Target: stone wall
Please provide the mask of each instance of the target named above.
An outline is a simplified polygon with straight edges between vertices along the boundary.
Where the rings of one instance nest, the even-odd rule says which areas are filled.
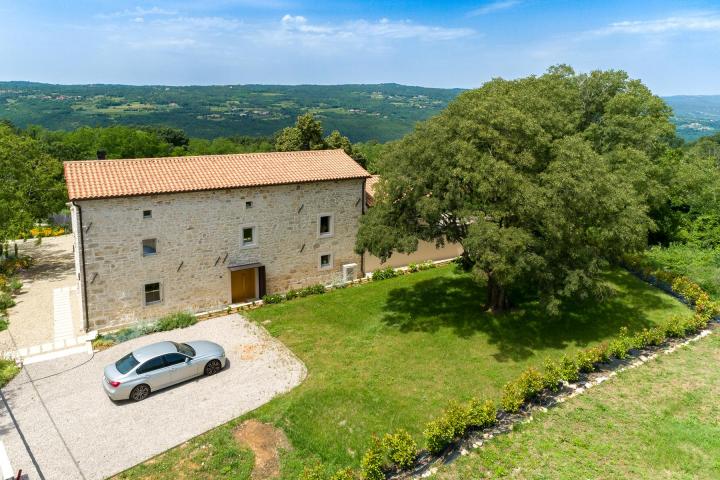
[[[275,293],[316,283],[326,284],[341,280],[343,264],[357,263],[356,275],[360,275],[360,257],[353,252],[359,219],[362,214],[362,179],[240,189],[156,195],[110,199],[77,201],[82,210],[87,284],[88,327],[100,329],[158,317],[179,310],[199,311],[229,305],[231,298],[229,265],[259,263],[265,266],[267,293]],[[144,284],[161,283],[162,302],[150,305],[144,303]],[[318,237],[319,214],[333,214],[333,234],[329,237]],[[242,246],[242,227],[255,227],[257,240],[254,246]],[[157,239],[157,255],[143,256],[142,239]],[[332,268],[319,269],[320,255],[330,253],[333,257]],[[143,218],[143,210],[151,210],[152,218]],[[248,201],[252,202],[252,208],[245,207]]]
[[[438,249],[434,242],[419,241],[417,250],[410,254],[395,253],[383,264],[379,258],[366,253],[364,260],[364,268],[366,273],[370,273],[378,269],[390,267],[395,268],[407,266],[411,263],[420,263],[426,261],[436,261],[452,259],[462,255],[463,249],[461,245],[453,243],[447,243]]]

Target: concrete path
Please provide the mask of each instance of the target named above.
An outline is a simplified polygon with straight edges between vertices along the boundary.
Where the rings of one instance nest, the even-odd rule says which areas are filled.
[[[19,254],[30,255],[35,261],[34,266],[19,276],[24,285],[19,295],[15,297],[16,305],[8,310],[10,322],[8,330],[0,332],[0,354],[14,353],[20,350],[25,353],[21,357],[77,345],[79,336],[84,333],[83,329],[77,278],[75,277],[72,234],[58,237],[45,238],[39,246],[34,240],[18,242]]]
[[[94,355],[77,355],[27,366],[2,392],[9,408],[0,400],[0,435],[13,468],[27,472],[30,479],[40,479],[38,468],[46,479],[101,479],[115,474],[260,406],[279,394],[289,391],[303,380],[306,374],[305,367],[287,348],[261,328],[236,314],[201,322],[186,329],[158,333],[129,341]],[[101,384],[103,367],[138,347],[162,340],[188,341],[205,338],[224,345],[229,365],[216,376],[199,378],[153,394],[143,402],[113,402],[106,397]]]

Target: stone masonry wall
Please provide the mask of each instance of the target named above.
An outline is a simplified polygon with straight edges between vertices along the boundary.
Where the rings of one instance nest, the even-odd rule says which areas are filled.
[[[265,264],[267,293],[275,293],[316,283],[328,284],[341,279],[343,264],[357,263],[356,275],[359,275],[360,258],[353,251],[362,205],[362,179],[303,184],[80,201],[84,232],[89,329],[102,329],[159,317],[167,313],[183,310],[199,311],[229,304],[231,300],[230,265],[257,263]],[[160,282],[162,302],[150,305],[144,305],[144,284]],[[333,236],[325,238],[318,237],[319,214],[333,214]],[[242,247],[242,227],[256,227],[256,246]],[[157,239],[157,255],[143,257],[142,239]],[[319,255],[328,253],[333,255],[332,268],[320,270]],[[143,218],[143,210],[152,210],[152,218]],[[246,201],[253,201],[252,208],[246,208]]]

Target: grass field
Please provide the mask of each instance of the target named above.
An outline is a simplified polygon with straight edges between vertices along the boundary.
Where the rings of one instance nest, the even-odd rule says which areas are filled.
[[[282,457],[283,478],[295,478],[305,465],[320,461],[335,466],[357,465],[373,433],[381,434],[402,426],[419,439],[425,423],[440,412],[449,399],[463,400],[475,395],[498,398],[503,384],[529,365],[541,365],[544,359],[612,338],[624,324],[635,330],[652,325],[678,313],[689,315],[689,311],[675,300],[620,270],[606,275],[616,294],[601,303],[586,301],[566,305],[560,317],[548,317],[536,302],[526,302],[508,314],[493,317],[483,311],[484,291],[465,274],[457,274],[452,267],[445,267],[252,310],[249,318],[260,323],[304,361],[310,374],[302,385],[246,416],[272,423],[286,432],[295,449]],[[121,478],[177,478],[177,465],[188,465],[184,451],[175,449],[144,465],[126,472]],[[237,448],[231,446],[232,430],[240,421],[233,421],[194,441],[196,445],[211,445],[215,461],[226,454],[228,463],[237,458]],[[193,471],[194,478],[248,478],[244,464],[224,472],[207,463]]]
[[[646,257],[657,266],[665,267],[689,277],[700,284],[715,300],[720,300],[720,250],[702,249],[689,245],[677,244],[666,248],[654,247],[646,251]]]
[[[530,479],[626,479],[715,479],[720,478],[720,405],[717,401],[720,391],[720,335],[714,335],[635,369],[623,372],[611,380],[547,413],[536,415],[533,422],[522,425],[511,433],[494,439],[475,452],[441,469],[434,480],[497,478]]]

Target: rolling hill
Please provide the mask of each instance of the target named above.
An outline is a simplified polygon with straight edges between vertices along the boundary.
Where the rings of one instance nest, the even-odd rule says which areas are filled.
[[[308,111],[315,113],[322,121],[327,132],[338,129],[354,142],[372,140],[383,142],[399,138],[410,131],[414,124],[441,111],[462,89],[425,88],[394,84],[346,85],[301,85],[295,86],[263,85],[184,86],[72,85],[59,85],[25,82],[0,82],[0,119],[6,119],[21,127],[33,124],[52,129],[70,130],[81,126],[138,125],[165,125],[184,129],[190,136],[209,138],[238,135],[270,136],[280,129],[293,123],[298,115]],[[664,98],[676,112],[674,120],[682,137],[689,140],[720,131],[720,95],[714,96],[676,96]]]

